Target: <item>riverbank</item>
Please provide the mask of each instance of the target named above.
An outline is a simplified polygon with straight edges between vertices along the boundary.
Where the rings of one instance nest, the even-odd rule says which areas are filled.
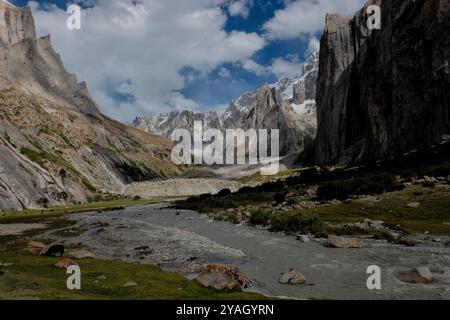
[[[71,243],[65,240],[81,235],[85,231],[76,227],[76,223],[67,216],[59,215],[32,217],[33,224],[26,222],[24,217],[20,218],[21,223],[7,223],[0,221],[1,226],[10,226],[8,234],[0,234],[0,299],[12,299],[41,300],[45,299],[68,300],[143,300],[147,299],[158,300],[170,299],[183,300],[209,299],[214,300],[234,300],[247,299],[252,300],[267,299],[262,295],[244,292],[233,292],[219,291],[204,287],[196,281],[190,280],[176,273],[165,271],[155,265],[132,263],[110,257],[104,259],[100,257],[76,259],[76,263],[80,266],[82,289],[72,291],[67,289],[66,284],[68,276],[64,268],[56,268],[55,263],[62,259],[58,258],[31,255],[26,249],[29,240],[36,239],[50,243],[55,241],[63,243],[67,252],[88,249],[84,243]],[[96,212],[92,214],[98,217],[108,212],[100,213]]]
[[[81,244],[83,249],[93,253],[98,260],[120,261],[126,263],[144,265],[155,265],[166,271],[179,273],[190,279],[194,278],[199,267],[208,263],[228,263],[236,266],[253,281],[250,291],[272,296],[286,296],[301,299],[449,299],[450,248],[430,245],[427,241],[414,247],[392,244],[384,240],[365,239],[366,246],[358,249],[337,249],[324,246],[319,242],[313,241],[306,242],[298,241],[295,236],[288,236],[243,224],[234,224],[222,221],[215,221],[195,212],[169,209],[164,206],[152,205],[128,208],[122,211],[107,212],[101,215],[94,213],[82,213],[68,216],[73,224],[38,233],[31,238],[35,240],[51,239],[70,248],[77,248]],[[424,265],[429,267],[434,277],[433,283],[427,285],[403,283],[398,274]],[[378,265],[382,271],[382,291],[372,291],[367,289],[367,266]],[[306,278],[306,285],[287,285],[278,283],[280,275],[293,267],[304,274]],[[136,281],[128,276],[128,281]]]

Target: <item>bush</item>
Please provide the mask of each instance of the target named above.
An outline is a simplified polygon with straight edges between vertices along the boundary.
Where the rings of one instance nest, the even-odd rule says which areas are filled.
[[[299,233],[308,234],[306,233],[317,234],[323,234],[325,229],[325,225],[318,217],[314,215],[310,215],[303,213],[299,211],[291,211],[293,212],[281,213],[283,214],[272,215],[271,220],[271,230],[276,232],[280,231],[284,231],[288,234]]]
[[[403,189],[405,187],[396,181],[393,175],[385,174],[379,175],[372,175],[356,177],[349,179],[325,182],[319,186],[317,194],[319,199],[324,200],[329,200],[336,199],[343,200],[348,198],[353,195],[370,195],[399,190]]]
[[[268,223],[270,219],[271,214],[270,211],[265,210],[261,209],[257,209],[253,211],[252,210],[251,215],[249,221],[251,225],[268,225]]]

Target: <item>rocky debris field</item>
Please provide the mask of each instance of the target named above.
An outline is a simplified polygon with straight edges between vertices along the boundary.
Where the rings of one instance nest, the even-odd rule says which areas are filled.
[[[130,184],[125,187],[125,196],[140,196],[144,198],[171,197],[175,197],[197,195],[208,193],[215,194],[224,189],[229,189],[233,191],[239,190],[243,186],[240,182],[210,178],[206,179],[198,178],[193,179],[175,179],[156,181],[139,182]]]

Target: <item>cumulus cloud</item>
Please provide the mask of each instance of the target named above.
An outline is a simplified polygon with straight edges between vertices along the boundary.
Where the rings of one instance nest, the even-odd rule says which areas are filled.
[[[320,50],[320,40],[315,37],[311,37],[309,40],[306,54],[308,55],[314,52],[319,52]]]
[[[30,2],[34,15],[39,35],[51,34],[53,44],[69,70],[76,73],[81,80],[86,80],[91,91],[105,113],[119,119],[129,121],[133,116],[189,108],[199,108],[195,102],[184,97],[179,92],[184,86],[186,79],[179,72],[185,67],[190,67],[200,72],[207,73],[226,63],[246,63],[252,60],[253,54],[265,46],[265,40],[257,34],[238,31],[226,32],[224,28],[227,18],[226,8],[229,0],[192,0],[188,1],[170,0],[89,0],[90,6],[82,11],[82,30],[72,31],[66,28],[67,13],[53,5],[46,5]]]
[[[331,0],[298,0],[294,1],[286,1],[286,7],[276,11],[274,17],[265,23],[263,28],[268,39],[292,39],[307,34],[313,34],[324,29],[323,28],[326,13],[337,13],[347,15],[353,15],[356,11],[362,7],[366,0],[347,0],[343,1]]]
[[[295,56],[289,56],[285,58],[277,58],[273,60],[268,70],[279,78],[286,77],[290,78],[294,78],[299,77],[302,64],[300,62]]]
[[[250,12],[250,10],[253,4],[252,0],[233,0],[228,7],[229,13],[232,16],[240,16],[244,18],[247,18]]]

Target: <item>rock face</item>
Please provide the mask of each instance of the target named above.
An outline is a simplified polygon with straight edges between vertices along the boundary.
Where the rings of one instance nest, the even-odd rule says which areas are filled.
[[[308,100],[313,100],[314,102],[316,98],[317,82],[318,78],[319,58],[319,53],[313,53],[305,62],[302,68],[302,76],[293,86],[293,92],[292,103],[295,104],[300,105],[304,103]]]
[[[35,27],[30,8],[18,8],[4,0],[0,0],[0,47],[7,47],[18,43],[25,39],[30,39],[35,40]]]
[[[75,76],[66,71],[59,56],[53,51],[49,36],[37,39],[30,8],[18,8],[2,0],[0,4],[0,210],[18,210],[28,208],[84,202],[98,193],[121,193],[127,183],[175,174],[180,171],[170,162],[171,143],[164,139],[150,135],[112,120],[101,114],[84,83],[79,83]]]
[[[353,18],[327,14],[325,29],[321,42],[319,76],[317,94],[318,130],[315,151],[316,161],[320,163],[342,163],[370,161],[402,154],[410,151],[441,142],[442,137],[450,132],[450,35],[448,31],[450,27],[450,3],[446,0],[412,1],[380,0],[371,0]],[[366,25],[367,18],[366,7],[373,4],[381,6],[382,15],[381,30],[369,30]]]
[[[235,101],[231,103],[222,116],[218,116],[217,112],[201,113],[195,113],[191,111],[178,112],[146,118],[138,118],[133,122],[132,126],[169,138],[174,129],[189,129],[192,134],[194,121],[203,121],[205,130],[212,128],[221,130],[232,129],[280,129],[280,151],[282,155],[297,153],[301,151],[311,144],[316,134],[316,121],[315,96],[318,67],[318,54],[315,53],[308,57],[303,65],[300,78],[296,79],[282,78],[277,83],[264,86],[254,92],[246,92]]]

